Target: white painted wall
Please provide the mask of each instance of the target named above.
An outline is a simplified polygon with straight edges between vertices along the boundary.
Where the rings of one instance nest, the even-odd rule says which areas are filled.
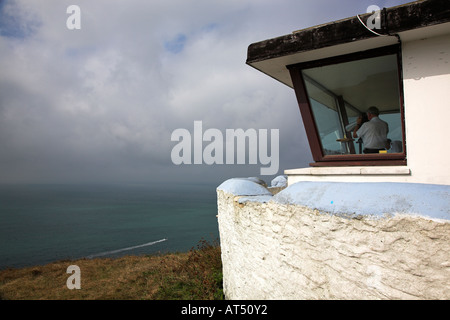
[[[385,181],[439,184],[450,185],[450,170],[449,166],[450,152],[450,34],[402,42],[404,101],[407,151],[407,167],[368,167],[346,168],[333,167],[323,168],[309,168],[286,170],[289,184],[301,181],[344,181],[351,182],[366,181],[381,182]]]
[[[221,245],[225,295],[227,299],[436,299],[450,299],[450,215],[448,203],[449,187],[411,184],[395,189],[392,185],[346,184],[303,182],[293,185],[273,196],[263,187],[247,180],[230,179],[217,188],[218,204],[218,219]],[[432,210],[423,206],[423,199],[430,199]],[[372,196],[372,192],[385,190],[384,194]],[[390,208],[391,215],[384,215],[386,208]],[[390,196],[393,190],[398,190],[398,194]],[[367,202],[360,200],[363,194]],[[425,217],[429,213],[434,217]]]
[[[403,71],[405,99],[405,114],[408,168],[411,168],[411,181],[427,183],[450,184],[450,170],[449,166],[450,148],[450,33],[449,35],[408,42],[402,44],[403,54]]]

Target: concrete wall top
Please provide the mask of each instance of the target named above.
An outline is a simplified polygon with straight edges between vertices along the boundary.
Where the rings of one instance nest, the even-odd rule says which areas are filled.
[[[413,183],[391,183],[387,182],[379,183],[372,182],[366,183],[333,182],[303,181],[291,185],[277,194],[272,196],[269,190],[262,185],[251,180],[235,178],[225,181],[217,189],[241,197],[238,201],[242,203],[249,201],[267,202],[272,201],[287,205],[301,205],[327,213],[352,218],[358,217],[371,218],[379,218],[402,214],[424,217],[433,220],[441,220],[447,223],[450,219],[450,186]]]

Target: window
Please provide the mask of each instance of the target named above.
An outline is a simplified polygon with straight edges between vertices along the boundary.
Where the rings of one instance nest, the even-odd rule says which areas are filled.
[[[399,68],[399,45],[354,54],[288,66],[291,75],[314,160],[314,166],[340,165],[402,165],[406,164],[402,95],[402,89]],[[376,106],[380,112],[379,118],[388,124],[389,130],[386,141],[386,149],[376,154],[365,154],[365,141],[360,138],[353,138],[352,133],[357,118],[372,106]]]

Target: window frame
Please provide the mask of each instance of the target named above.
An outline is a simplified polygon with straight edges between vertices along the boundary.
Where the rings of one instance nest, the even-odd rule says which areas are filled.
[[[314,163],[310,163],[311,167],[330,166],[393,166],[406,165],[406,145],[405,128],[404,105],[403,82],[401,56],[401,45],[398,44],[334,57],[294,64],[286,66],[290,73],[298,104],[311,150]],[[399,86],[399,99],[403,149],[402,153],[366,154],[334,155],[324,155],[321,143],[309,98],[306,88],[305,81],[302,74],[302,70],[311,68],[324,66],[383,56],[396,54],[397,58],[397,66]]]

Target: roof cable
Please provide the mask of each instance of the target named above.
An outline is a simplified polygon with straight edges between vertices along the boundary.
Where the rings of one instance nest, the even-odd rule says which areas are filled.
[[[359,15],[356,15],[356,16],[362,25],[368,30],[374,34],[378,36],[395,36],[397,39],[399,43],[401,43],[401,39],[399,35],[397,34],[381,34],[376,32],[367,26],[362,20]],[[385,8],[383,11],[384,15],[385,13]]]
[[[379,36],[392,36],[390,35],[382,34],[378,33],[371,29],[366,26],[366,25],[361,19],[359,15],[357,15],[357,17],[360,22],[366,29],[375,34]]]

